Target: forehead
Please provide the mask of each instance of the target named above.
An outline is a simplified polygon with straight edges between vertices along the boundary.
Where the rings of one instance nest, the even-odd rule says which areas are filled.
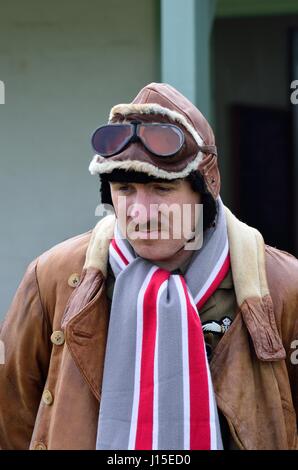
[[[112,186],[127,184],[136,186],[149,186],[158,184],[159,185],[169,185],[177,187],[182,186],[183,186],[185,181],[181,179],[170,180],[160,179],[153,179],[155,180],[143,181],[145,182],[140,181],[126,180],[119,181],[115,180],[116,181],[109,181]]]

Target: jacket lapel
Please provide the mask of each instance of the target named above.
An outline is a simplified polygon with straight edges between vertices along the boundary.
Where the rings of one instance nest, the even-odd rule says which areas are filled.
[[[260,233],[255,229],[246,225],[240,221],[226,208],[226,215],[232,272],[237,303],[241,308],[242,317],[251,336],[257,356],[260,360],[266,361],[279,360],[284,359],[286,355],[277,327],[267,281],[265,257],[265,246],[264,241]]]
[[[76,296],[73,297],[64,315],[62,326],[65,330],[66,342],[73,358],[77,366],[81,371],[96,398],[100,401],[100,393],[102,381],[103,369],[109,318],[109,302],[106,295],[104,279],[101,272],[93,269],[84,273],[82,282],[77,289]]]
[[[75,290],[68,303],[62,319],[62,328],[65,329],[67,344],[73,359],[87,382],[96,398],[100,400],[107,335],[109,318],[110,304],[106,294],[106,284],[105,279],[107,271],[108,255],[108,249],[110,241],[113,235],[114,224],[115,220],[114,216],[108,216],[99,221],[93,231],[87,251],[86,258],[80,283]]]

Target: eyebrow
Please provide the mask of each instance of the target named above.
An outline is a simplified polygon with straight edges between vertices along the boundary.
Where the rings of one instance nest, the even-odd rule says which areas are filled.
[[[180,181],[178,180],[163,180],[159,181],[159,180],[157,181],[153,181],[149,183],[152,184],[170,184],[176,186],[180,185]]]

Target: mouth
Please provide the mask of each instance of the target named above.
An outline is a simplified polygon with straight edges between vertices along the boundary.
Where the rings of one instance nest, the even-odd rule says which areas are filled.
[[[143,231],[133,231],[128,234],[130,239],[134,240],[139,239],[157,239],[160,237],[161,231],[162,230],[155,230],[147,231],[141,230]]]

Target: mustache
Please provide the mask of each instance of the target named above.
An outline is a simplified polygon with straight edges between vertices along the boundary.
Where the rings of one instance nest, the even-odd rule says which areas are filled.
[[[169,228],[169,224],[166,221],[162,222],[159,220],[150,220],[148,221],[143,223],[139,223],[131,221],[128,225],[128,232],[132,231],[139,232],[140,232],[162,231]]]

